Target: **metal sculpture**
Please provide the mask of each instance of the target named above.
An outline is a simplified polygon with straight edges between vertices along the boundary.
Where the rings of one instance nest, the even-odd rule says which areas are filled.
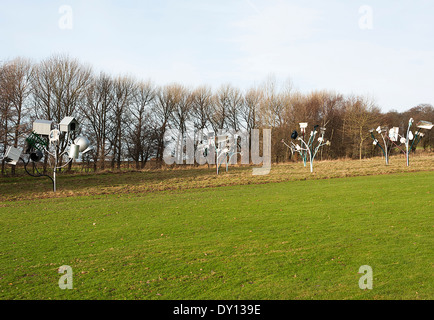
[[[56,192],[56,172],[61,168],[65,167],[78,158],[80,153],[83,155],[93,150],[88,139],[82,136],[75,137],[78,130],[78,122],[72,117],[67,117],[62,120],[60,124],[55,124],[49,120],[35,120],[33,123],[33,130],[26,139],[26,148],[24,153],[26,156],[21,157],[23,150],[13,147],[8,147],[7,151],[3,158],[9,165],[16,165],[20,159],[24,164],[24,168],[27,174],[33,177],[47,177],[53,182],[53,191]],[[45,156],[47,156],[47,162],[52,169],[52,176],[42,173],[38,170],[37,165]],[[66,145],[65,151],[60,152],[60,144],[62,140]],[[28,165],[32,163],[33,169],[33,173],[28,170]],[[67,161],[62,164],[62,159],[67,154]],[[50,157],[54,159],[52,163]]]
[[[416,124],[417,128],[418,128],[414,134],[411,130],[411,128],[414,122],[414,118],[410,118],[405,136],[399,135],[399,127],[394,127],[390,129],[385,126],[380,126],[376,129],[371,129],[370,131],[373,142],[374,145],[379,147],[385,157],[386,165],[390,164],[389,163],[390,152],[395,148],[400,150],[406,157],[406,165],[409,166],[409,158],[411,150],[416,147],[421,140],[425,135],[424,130],[431,130],[433,126],[432,122],[424,121],[420,121]],[[376,138],[374,132],[376,132],[381,136],[383,141],[383,145],[381,145],[380,141]]]
[[[228,168],[230,163],[231,163],[232,157],[237,156],[237,154],[242,154],[239,152],[237,152],[237,145],[234,139],[227,135],[221,135],[217,137],[218,141],[216,149],[217,161],[216,165],[217,169],[217,175],[219,174],[220,166],[224,163],[226,166],[226,172],[228,172]]]
[[[233,160],[231,159],[235,156],[243,153],[237,151],[236,135],[228,134],[221,134],[215,137],[214,131],[206,135],[201,144],[198,145],[198,149],[201,153],[204,158],[206,158],[210,155],[215,161],[216,166],[216,170],[217,176],[220,172],[221,166],[224,165],[226,166],[226,172],[228,172],[229,164],[231,164]]]
[[[388,134],[389,130],[388,127],[383,126],[383,127],[379,126],[376,130],[372,129],[370,131],[371,136],[373,140],[373,144],[374,146],[378,146],[381,150],[382,151],[385,158],[386,165],[390,164],[389,163],[389,157],[392,145],[394,144],[390,143],[396,141],[396,139],[391,140]],[[383,147],[381,144],[379,140],[375,137],[374,133],[375,131],[380,135],[383,141]],[[394,131],[394,133],[397,132],[398,131]]]
[[[307,161],[309,158],[310,167],[310,171],[313,172],[313,163],[316,156],[319,150],[325,145],[330,146],[330,141],[324,138],[326,130],[327,129],[316,124],[308,137],[308,142],[305,141],[306,135],[306,130],[309,124],[304,122],[305,123],[300,123],[300,131],[301,135],[295,130],[291,135],[291,139],[295,141],[301,142],[298,144],[292,141],[291,141],[289,145],[282,138],[282,143],[290,149],[292,154],[299,153],[303,161],[305,168],[307,165]],[[316,138],[319,131],[319,137],[317,140]]]

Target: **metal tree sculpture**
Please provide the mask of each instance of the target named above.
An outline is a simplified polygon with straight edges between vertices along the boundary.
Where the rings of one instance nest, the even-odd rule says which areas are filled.
[[[316,125],[308,137],[309,138],[307,142],[305,141],[306,133],[306,128],[308,127],[308,123],[300,123],[300,129],[301,135],[295,130],[291,135],[291,139],[295,141],[301,142],[298,144],[292,141],[291,141],[289,146],[282,138],[282,142],[290,149],[292,154],[296,152],[299,153],[303,160],[305,168],[306,167],[308,158],[310,163],[310,171],[313,172],[313,164],[315,157],[318,153],[319,149],[325,145],[330,146],[330,141],[324,139],[326,128]],[[316,138],[319,131],[319,137],[317,140]]]
[[[215,138],[214,133],[209,133],[207,138],[205,140],[200,146],[200,149],[204,157],[207,157],[210,152],[215,152],[216,158],[216,171],[217,175],[219,174],[221,165],[224,164],[226,165],[226,173],[228,170],[229,164],[231,163],[232,157],[242,153],[237,151],[237,146],[235,138],[228,134],[226,135],[219,135]]]
[[[433,126],[432,122],[424,121],[419,121],[416,125],[418,129],[416,131],[414,135],[411,129],[414,122],[414,118],[410,118],[405,136],[399,135],[399,127],[394,127],[390,130],[386,127],[379,126],[376,130],[372,129],[370,131],[374,146],[378,146],[382,151],[386,161],[386,165],[390,164],[389,163],[389,159],[390,153],[393,148],[397,148],[406,155],[406,163],[409,167],[409,156],[412,149],[418,145],[418,144],[425,135],[424,130],[431,130]],[[376,131],[382,137],[383,143],[383,147],[378,140],[373,133]],[[412,142],[410,145],[410,140]],[[402,147],[403,145],[405,149]]]
[[[425,133],[421,131],[424,130],[431,130],[433,126],[434,125],[430,122],[426,121],[419,121],[416,125],[418,129],[416,130],[413,141],[410,147],[409,142],[409,135],[410,129],[414,121],[412,117],[409,121],[409,123],[407,131],[407,137],[405,142],[406,150],[406,162],[408,167],[409,165],[409,155],[412,149],[417,146],[417,145],[425,135]]]
[[[376,130],[372,129],[370,130],[371,136],[374,141],[373,142],[374,146],[378,146],[381,150],[382,151],[385,158],[386,165],[390,164],[389,163],[389,156],[391,149],[392,144],[389,142],[393,141],[389,138],[388,131],[389,131],[388,127],[383,127],[379,126]],[[375,137],[374,133],[375,131],[380,135],[383,141],[383,146],[381,145],[379,140]]]
[[[56,192],[56,172],[61,168],[65,167],[78,158],[80,153],[85,154],[94,149],[89,146],[89,140],[82,136],[76,137],[78,122],[72,117],[65,117],[59,124],[55,124],[51,121],[47,120],[36,120],[33,124],[33,130],[26,139],[26,145],[25,156],[21,156],[23,152],[19,149],[14,147],[8,147],[7,151],[4,158],[9,165],[16,165],[21,160],[24,164],[24,168],[27,174],[33,177],[47,177],[53,182],[53,191]],[[48,154],[47,161],[52,170],[52,176],[40,172],[36,166],[43,158]],[[66,150],[60,153],[60,143],[62,139],[66,144]],[[33,174],[28,169],[28,165],[31,163],[33,167]],[[62,164],[64,155],[67,155],[67,160]],[[54,160],[51,162],[50,156]]]

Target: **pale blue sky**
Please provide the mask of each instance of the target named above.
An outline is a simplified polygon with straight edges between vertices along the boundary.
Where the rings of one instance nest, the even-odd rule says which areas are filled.
[[[72,0],[8,1],[0,0],[0,61],[20,56],[27,57],[37,61],[56,53],[65,53],[93,66],[96,71],[103,70],[113,74],[130,74],[139,79],[150,79],[160,85],[175,82],[193,86],[208,85],[215,89],[226,83],[245,89],[262,83],[272,74],[281,84],[290,78],[295,89],[305,92],[324,89],[346,94],[368,95],[374,98],[383,111],[394,109],[402,111],[422,103],[434,103],[434,1],[426,0],[365,1],[321,0],[292,1],[286,0],[157,0],[140,1]],[[72,29],[64,30],[58,26],[63,15],[58,10],[64,4],[72,8]],[[365,5],[372,7],[372,29],[361,29],[359,21],[366,13],[358,10]]]

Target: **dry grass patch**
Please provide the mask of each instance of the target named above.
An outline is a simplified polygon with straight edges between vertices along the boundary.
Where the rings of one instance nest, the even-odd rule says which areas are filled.
[[[97,195],[154,192],[170,190],[180,190],[196,188],[208,188],[235,185],[257,184],[316,179],[325,179],[358,176],[379,175],[406,172],[431,171],[434,167],[434,154],[429,154],[415,155],[411,157],[410,167],[407,167],[405,157],[401,155],[391,157],[390,165],[386,166],[383,158],[376,158],[360,160],[351,160],[345,159],[325,161],[315,161],[314,166],[314,173],[310,172],[309,166],[304,167],[302,162],[292,162],[273,165],[269,174],[262,176],[252,176],[252,166],[231,166],[228,172],[222,171],[220,175],[216,175],[215,167],[179,167],[170,169],[92,173],[88,174],[60,175],[58,181],[58,192],[53,194],[51,182],[47,178],[15,177],[1,177],[0,182],[0,202],[22,200]]]

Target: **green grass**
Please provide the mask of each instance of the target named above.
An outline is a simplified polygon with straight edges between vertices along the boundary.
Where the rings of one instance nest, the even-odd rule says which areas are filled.
[[[433,171],[401,173],[377,176],[325,179],[141,193],[104,194],[44,199],[0,202],[0,299],[257,299],[434,299],[433,265]],[[358,270],[361,265],[370,265],[374,271],[373,290],[361,290],[358,285],[359,277]],[[73,268],[73,290],[60,290],[57,284],[61,275],[56,271],[63,264]]]

